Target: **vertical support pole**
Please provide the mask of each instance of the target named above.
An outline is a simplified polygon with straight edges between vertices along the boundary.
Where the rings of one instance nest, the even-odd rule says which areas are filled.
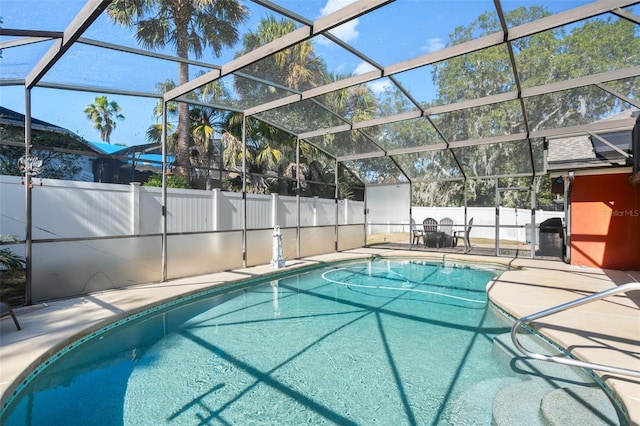
[[[495,213],[496,211],[495,220],[495,255],[499,257],[500,225],[500,197],[499,180],[497,177],[495,180]]]
[[[243,217],[242,242],[242,263],[244,269],[247,265],[247,203],[246,182],[247,174],[246,170],[247,166],[246,155],[247,151],[246,140],[246,117],[243,113],[242,126],[242,147],[243,151],[242,160],[242,197],[243,201],[242,205]]]
[[[364,237],[363,246],[367,246],[367,237],[369,233],[369,229],[368,218],[369,214],[368,205],[368,191],[366,186],[365,184],[364,195]]]
[[[25,303],[27,306],[32,304],[32,184],[30,172],[25,168],[25,196],[26,218],[25,241],[25,272],[26,276],[25,295]],[[25,155],[28,160],[30,155],[31,141],[31,88],[25,88]]]
[[[463,231],[464,229],[465,233],[469,223],[468,212],[467,200],[466,191],[466,180],[465,182],[465,196],[464,215],[464,222]],[[470,250],[470,245],[468,248],[465,244],[465,253]],[[469,236],[469,245],[470,243],[470,234]]]
[[[536,186],[536,179],[534,176],[533,180],[533,184],[531,190],[531,229],[531,253],[530,257],[535,259],[535,255],[536,233],[536,211],[535,213],[537,200],[536,199],[536,194],[534,189]]]
[[[410,249],[414,248],[413,247],[413,239],[414,225],[414,221],[412,213],[413,199],[413,185],[412,181],[409,181],[409,193],[410,191],[409,198],[409,237]]]
[[[468,181],[466,178],[464,181],[464,221],[463,225],[465,230],[468,222],[467,214],[468,196],[467,189]]]
[[[334,244],[334,251],[337,252],[339,247],[338,245],[339,231],[339,211],[338,213],[339,207],[339,189],[338,185],[339,163],[336,157],[335,164],[335,192],[334,196],[335,216]]]
[[[570,171],[568,176],[563,178],[564,180],[564,199],[565,223],[565,255],[563,261],[570,264],[571,262],[571,210],[572,212],[571,203],[571,191],[572,183],[574,179],[574,172]]]
[[[297,211],[296,220],[296,258],[301,258],[301,231],[300,226],[301,222],[300,218],[301,208],[300,202],[301,192],[300,167],[300,142],[299,138],[296,138],[296,207]]]
[[[161,257],[162,281],[167,281],[167,245],[168,241],[167,232],[167,157],[167,102],[163,100],[162,119],[162,133],[161,137],[162,147],[162,188],[161,213],[162,219],[161,223],[162,231],[162,253]]]

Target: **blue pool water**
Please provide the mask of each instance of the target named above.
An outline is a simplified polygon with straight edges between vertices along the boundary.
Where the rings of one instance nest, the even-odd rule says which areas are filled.
[[[239,285],[157,311],[99,333],[55,358],[25,386],[0,419],[4,425],[89,425],[232,424],[237,425],[364,424],[490,424],[491,395],[487,392],[486,407],[478,410],[478,416],[470,420],[466,394],[484,383],[519,380],[507,363],[492,356],[492,337],[510,330],[507,322],[488,309],[485,286],[500,270],[446,266],[420,261],[377,259],[339,264],[253,285]]]

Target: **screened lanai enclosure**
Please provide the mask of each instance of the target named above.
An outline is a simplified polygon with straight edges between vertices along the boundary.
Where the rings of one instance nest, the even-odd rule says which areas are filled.
[[[270,263],[275,233],[280,232],[284,259],[290,259],[355,248],[379,242],[392,242],[423,249],[425,242],[413,237],[427,217],[453,220],[452,230],[465,231],[472,217],[471,246],[498,255],[566,258],[569,188],[576,168],[639,167],[630,137],[640,109],[640,2],[627,0],[485,0],[463,1],[399,0],[111,0],[3,0],[2,5],[0,88],[0,230],[4,246],[26,256],[26,303],[141,283]],[[445,242],[434,249],[468,249]]]

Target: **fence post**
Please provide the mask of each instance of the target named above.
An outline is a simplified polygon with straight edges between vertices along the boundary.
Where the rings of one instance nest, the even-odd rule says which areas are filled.
[[[318,223],[317,216],[317,205],[319,197],[318,196],[314,196],[313,209],[313,225],[314,227],[317,226],[317,221]]]
[[[132,235],[138,235],[140,232],[140,214],[141,182],[130,182],[131,194],[131,231]]]
[[[349,212],[349,200],[347,199],[345,199],[343,203],[344,215],[344,223],[345,225],[349,225],[350,224],[349,219],[350,219]]]
[[[211,191],[212,193],[212,231],[218,231],[220,226],[219,221],[220,214],[219,209],[219,200],[220,188],[215,188]]]
[[[278,194],[271,193],[271,198],[271,228],[275,228],[278,224]]]

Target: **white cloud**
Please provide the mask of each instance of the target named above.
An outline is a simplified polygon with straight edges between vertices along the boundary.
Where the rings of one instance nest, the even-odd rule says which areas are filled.
[[[359,35],[359,32],[356,28],[358,24],[358,19],[353,19],[355,20],[350,21],[331,30],[330,29],[330,33],[334,35],[340,39],[346,42],[351,42],[357,39]]]
[[[359,20],[356,18],[331,30],[330,32],[337,37],[346,42],[350,42],[358,38],[359,34],[357,28]],[[320,10],[321,16],[325,16],[342,8],[355,1],[356,0],[328,0],[325,6]]]
[[[370,64],[366,62],[361,62],[356,68],[354,71],[354,74],[359,75],[371,71],[375,69],[375,67]]]
[[[390,82],[387,80],[383,80],[379,81],[375,81],[368,83],[369,88],[376,94],[383,93],[386,89],[390,87]],[[370,64],[366,62],[361,62],[354,71],[354,74],[359,75],[377,69]]]
[[[339,74],[343,73],[347,69],[347,65],[346,63],[342,63],[338,65],[337,65],[335,69],[336,69],[335,73]]]
[[[368,87],[376,94],[383,93],[387,88],[391,87],[391,83],[385,79],[386,80],[374,81],[367,83]],[[376,70],[376,68],[370,64],[366,62],[362,62],[358,64],[353,72],[354,75],[360,75],[373,70]],[[343,65],[340,65],[341,69],[344,69]]]
[[[426,44],[421,49],[428,52],[432,52],[440,50],[444,48],[445,47],[445,43],[443,42],[441,38],[435,37],[437,38],[431,38],[427,39]]]
[[[369,88],[376,94],[380,94],[384,92],[385,90],[391,86],[390,82],[387,80],[383,80],[385,81],[376,81],[369,83],[368,84]]]
[[[327,0],[325,7],[321,9],[321,15],[324,16],[336,11],[354,2],[356,0]]]

